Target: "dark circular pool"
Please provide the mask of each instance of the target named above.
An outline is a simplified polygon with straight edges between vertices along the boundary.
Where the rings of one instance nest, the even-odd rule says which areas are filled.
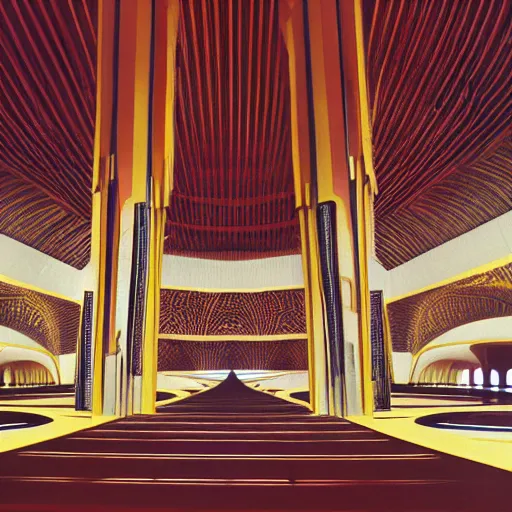
[[[512,411],[483,411],[481,412],[451,412],[435,414],[422,417],[416,419],[416,423],[433,428],[448,429],[466,430],[486,432],[507,432],[512,433]]]
[[[42,425],[47,424],[53,421],[53,419],[42,415],[30,413],[5,411],[0,411],[0,431],[18,429],[29,428]]]

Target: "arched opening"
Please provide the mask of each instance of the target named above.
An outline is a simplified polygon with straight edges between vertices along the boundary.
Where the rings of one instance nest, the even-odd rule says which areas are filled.
[[[500,380],[498,371],[494,369],[493,368],[490,372],[490,382],[491,386],[495,387],[499,386]]]
[[[506,376],[506,386],[508,387],[512,387],[512,368],[511,368],[507,371]]]
[[[3,375],[3,385],[12,387],[17,386],[29,386],[52,385],[56,383],[50,370],[40,363],[32,361],[22,361],[12,361],[0,366],[0,371]]]
[[[460,380],[460,385],[464,385],[468,386],[470,383],[470,370],[468,369],[464,369],[463,371],[462,369]]]
[[[476,368],[478,369],[474,370],[474,381],[475,385],[479,386],[483,386],[483,373],[482,368]]]

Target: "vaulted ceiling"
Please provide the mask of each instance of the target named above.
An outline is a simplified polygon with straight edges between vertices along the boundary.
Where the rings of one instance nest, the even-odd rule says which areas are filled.
[[[88,262],[90,249],[91,195],[96,83],[97,0],[84,0],[68,2],[58,0],[0,1],[0,15],[2,22],[0,41],[2,56],[0,87],[2,98],[0,142],[0,232],[77,268],[83,268]]]
[[[379,188],[375,207],[377,256],[387,269],[395,267],[512,209],[512,46],[512,3],[505,0],[453,0],[448,2],[411,0],[364,0],[365,14],[368,78],[373,129],[374,162]]]
[[[182,1],[178,43],[176,97],[176,137],[174,185],[169,212],[165,249],[167,253],[191,255],[210,258],[243,259],[299,252],[300,242],[295,207],[291,150],[290,113],[287,52],[280,32],[278,16],[278,0],[247,2],[239,0],[216,2],[191,0]]]
[[[368,75],[376,173],[380,190],[375,207],[377,255],[386,268],[392,268],[512,209],[512,98],[511,3],[503,0],[434,1],[406,0],[364,0]],[[278,1],[181,1],[176,84],[176,138],[174,184],[166,233],[165,252],[213,258],[241,259],[299,252],[300,244],[295,208],[290,140],[290,114],[287,52],[279,29]],[[96,86],[97,0],[0,2],[2,64],[0,86],[3,99],[0,140],[0,232],[78,268],[83,268],[89,259],[90,243],[91,188]]]

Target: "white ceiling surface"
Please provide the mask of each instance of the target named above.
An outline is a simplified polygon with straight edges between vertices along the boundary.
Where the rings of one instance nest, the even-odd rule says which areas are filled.
[[[463,273],[504,258],[511,257],[512,253],[512,210],[505,214],[482,225],[411,260],[387,272],[378,262],[372,260],[369,264],[369,273],[370,289],[375,290],[383,290],[387,298],[398,297],[435,284]]]
[[[304,286],[302,266],[302,259],[300,255],[293,255],[251,260],[233,261],[201,259],[170,255],[164,255],[161,284],[165,287],[225,290],[242,290]]]
[[[0,343],[5,343],[17,345],[30,348],[42,349],[43,348],[39,343],[27,336],[17,331],[4,326],[0,325]]]
[[[512,316],[506,317],[494,318],[468,323],[450,330],[432,341],[427,345],[428,347],[442,345],[447,343],[469,341],[469,342],[480,341],[487,341],[512,339]]]
[[[427,366],[434,362],[446,359],[450,359],[469,362],[479,364],[478,360],[470,350],[470,346],[476,341],[503,341],[512,339],[512,316],[507,317],[494,318],[473,322],[455,328],[447,332],[430,342],[426,347],[430,348],[435,347],[419,356],[412,378],[413,381],[418,378],[421,371]],[[456,345],[445,346],[451,343],[459,343]]]
[[[76,300],[82,300],[85,280],[90,272],[89,265],[82,270],[78,270],[15,240],[0,234],[0,280],[2,276],[54,293]]]
[[[49,370],[55,382],[59,382],[59,373],[54,360],[48,355],[38,351],[25,347],[13,347],[7,346],[1,347],[0,345],[0,365],[3,365],[12,362],[26,361],[39,363]]]

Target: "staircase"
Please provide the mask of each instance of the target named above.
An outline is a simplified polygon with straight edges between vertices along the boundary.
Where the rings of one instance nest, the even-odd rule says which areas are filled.
[[[509,502],[507,485],[512,483],[511,475],[504,471],[446,455],[386,436],[345,420],[312,416],[308,409],[247,387],[232,372],[226,380],[214,388],[182,401],[160,408],[157,415],[131,417],[0,456],[0,510],[117,510],[146,510],[152,508],[163,510],[447,510],[507,510]],[[18,503],[31,508],[17,508]]]

